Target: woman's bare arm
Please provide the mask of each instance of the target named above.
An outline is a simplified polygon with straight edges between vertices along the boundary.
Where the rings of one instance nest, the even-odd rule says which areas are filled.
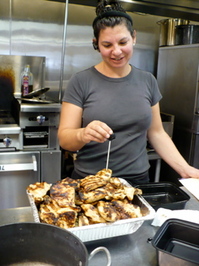
[[[148,131],[148,137],[149,141],[153,147],[163,160],[169,164],[180,176],[185,178],[190,177],[199,178],[199,170],[189,165],[179,152],[175,145],[170,137],[165,131],[162,124],[159,108],[159,104],[156,104],[156,105],[152,107],[152,121],[151,126]]]

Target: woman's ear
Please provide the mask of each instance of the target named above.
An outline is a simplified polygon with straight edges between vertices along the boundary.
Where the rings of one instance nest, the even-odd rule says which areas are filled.
[[[92,41],[93,47],[94,49],[99,51],[99,49],[98,44],[96,39],[92,39],[94,40]]]

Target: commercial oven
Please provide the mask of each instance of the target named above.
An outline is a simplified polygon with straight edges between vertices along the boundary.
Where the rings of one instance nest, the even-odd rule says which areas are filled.
[[[0,131],[0,209],[1,209],[29,206],[28,198],[26,194],[26,189],[29,184],[33,184],[36,182],[41,182],[45,181],[49,183],[55,182],[61,178],[61,152],[58,141],[57,135],[57,131],[59,120],[60,104],[25,104],[21,103],[18,116],[20,116],[17,123],[10,112],[0,111],[0,118],[1,122]]]

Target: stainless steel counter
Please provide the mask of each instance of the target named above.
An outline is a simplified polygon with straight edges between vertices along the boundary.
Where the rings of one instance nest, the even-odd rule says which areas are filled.
[[[141,227],[134,233],[130,235],[123,236],[105,239],[103,240],[89,242],[85,243],[86,246],[89,253],[95,248],[100,246],[104,246],[108,248],[111,254],[112,260],[112,266],[154,266],[158,265],[156,261],[156,251],[148,240],[154,236],[158,228],[151,225],[151,221],[145,221]],[[23,222],[33,222],[32,212],[30,207],[25,207],[21,208],[9,209],[4,210],[0,210],[0,225],[12,223]],[[106,265],[106,256],[102,253],[100,253],[93,257],[89,263],[89,266],[102,266]],[[197,200],[189,193],[184,189],[190,196],[191,198],[186,204],[185,209],[199,210],[199,201]]]

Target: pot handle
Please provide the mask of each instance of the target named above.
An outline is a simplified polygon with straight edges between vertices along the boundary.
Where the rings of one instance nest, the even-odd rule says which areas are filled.
[[[103,251],[104,252],[106,253],[107,259],[107,265],[105,266],[111,266],[111,257],[110,253],[108,249],[104,247],[99,247],[95,249],[90,253],[89,260],[91,260],[93,256],[99,252]]]

